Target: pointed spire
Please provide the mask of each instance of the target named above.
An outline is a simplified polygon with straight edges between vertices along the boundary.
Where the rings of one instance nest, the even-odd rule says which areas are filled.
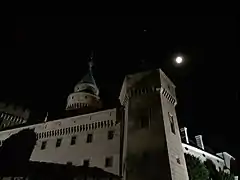
[[[94,77],[93,78],[92,68],[94,64],[93,62],[94,52],[92,51],[90,56],[88,64],[89,66],[89,72],[84,76],[80,82],[80,83],[84,82],[91,83],[96,86],[96,83]]]
[[[94,53],[95,52],[91,51],[90,59],[88,63],[89,67],[89,70],[91,73],[92,69],[93,65],[94,65],[93,61]]]

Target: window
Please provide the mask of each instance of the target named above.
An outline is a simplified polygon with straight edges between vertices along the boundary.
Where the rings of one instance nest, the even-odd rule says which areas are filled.
[[[41,147],[41,151],[42,150],[46,148],[47,141],[42,141]]]
[[[62,139],[60,138],[58,138],[56,143],[56,147],[60,147]]]
[[[109,140],[113,139],[114,135],[114,131],[108,131],[108,138]]]
[[[175,134],[176,134],[175,129],[174,121],[173,116],[169,113],[168,112],[170,124],[172,133]]]
[[[76,143],[76,136],[72,136],[70,145],[75,145]]]
[[[92,134],[88,134],[87,137],[87,143],[91,143],[93,138],[93,135]]]
[[[149,119],[147,115],[145,115],[141,117],[140,122],[140,128],[148,128],[149,126]]]
[[[83,161],[83,166],[88,167],[90,163],[91,162],[87,159]]]
[[[181,164],[180,158],[178,156],[176,159],[178,164]]]
[[[188,151],[188,148],[186,146],[185,149],[186,150]]]
[[[107,157],[105,160],[105,167],[112,167],[113,165],[113,157]]]

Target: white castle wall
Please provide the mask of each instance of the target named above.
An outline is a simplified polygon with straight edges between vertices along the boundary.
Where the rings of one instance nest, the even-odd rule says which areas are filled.
[[[83,165],[83,161],[86,159],[90,159],[90,166],[95,166],[104,169],[104,170],[115,174],[119,174],[119,166],[120,144],[120,124],[116,120],[116,109],[112,109],[104,111],[63,119],[48,122],[25,127],[21,128],[4,131],[0,133],[0,140],[4,140],[11,135],[16,133],[23,129],[30,128],[34,128],[38,138],[37,142],[33,151],[30,159],[33,161],[37,161],[50,162],[64,164],[70,162],[74,165]],[[113,163],[112,167],[105,167],[105,161],[106,157],[113,157]],[[91,133],[93,136],[93,141],[90,143],[86,143],[87,135]],[[113,139],[109,140],[108,137],[108,133],[109,129],[114,131],[114,135]],[[76,143],[75,145],[70,145],[72,135],[73,136],[77,136]],[[56,142],[58,138],[62,138],[62,141],[60,147],[56,147]],[[41,150],[41,146],[43,141],[48,141],[45,149]]]

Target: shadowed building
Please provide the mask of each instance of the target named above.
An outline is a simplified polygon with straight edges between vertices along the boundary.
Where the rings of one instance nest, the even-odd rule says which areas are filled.
[[[28,120],[30,113],[29,109],[24,109],[19,106],[15,106],[14,104],[11,104],[0,102],[0,129],[2,129],[13,126],[21,124],[25,124]]]

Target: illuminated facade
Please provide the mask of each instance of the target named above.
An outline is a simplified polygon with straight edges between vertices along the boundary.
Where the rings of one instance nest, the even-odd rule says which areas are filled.
[[[0,132],[0,140],[2,141],[23,129],[30,128],[34,129],[37,136],[37,142],[30,158],[33,161],[37,161],[88,166],[93,167],[95,166],[104,170],[131,180],[153,179],[176,180],[188,180],[188,176],[184,153],[188,153],[198,156],[210,157],[219,162],[219,167],[223,168],[226,163],[223,157],[205,153],[204,149],[197,148],[181,141],[181,135],[188,139],[187,134],[183,129],[180,133],[175,108],[177,103],[174,85],[161,69],[142,72],[126,76],[123,83],[119,98],[122,107],[105,110],[101,110],[102,104],[99,97],[99,90],[93,77],[91,67],[86,76],[75,86],[74,91],[68,96],[66,108],[66,112],[74,112],[75,115],[69,117],[18,128],[8,130]]]

